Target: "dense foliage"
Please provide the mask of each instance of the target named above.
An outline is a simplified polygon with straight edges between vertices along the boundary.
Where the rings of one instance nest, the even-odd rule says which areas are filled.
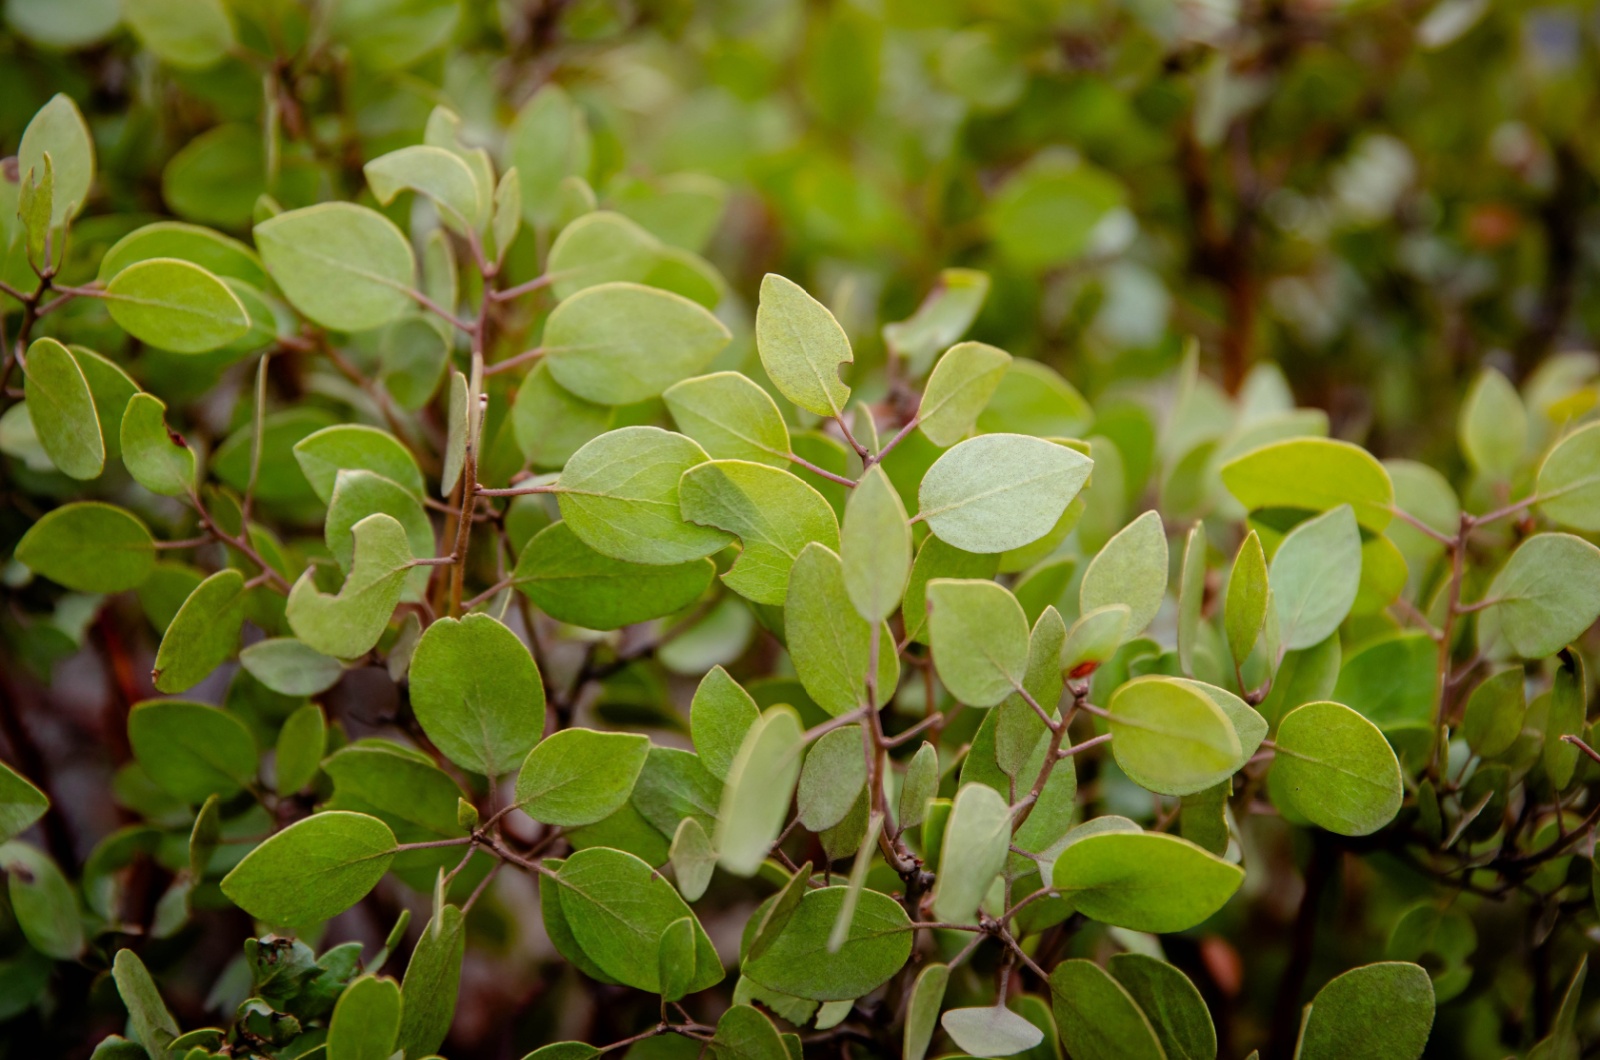
[[[1120,1058],[1576,1058],[1600,1038],[1584,972],[1600,909],[1593,864],[1600,754],[1587,709],[1600,589],[1600,358],[1564,347],[1587,336],[1597,26],[1579,5],[1295,3],[456,3],[451,0],[4,0],[0,45],[0,525],[0,1057],[382,1059],[491,1057],[780,1060],[816,1055]]]

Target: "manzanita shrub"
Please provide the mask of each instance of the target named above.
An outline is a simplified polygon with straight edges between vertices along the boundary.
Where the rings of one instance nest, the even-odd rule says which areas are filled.
[[[883,325],[884,362],[858,365],[848,332],[803,284],[769,273],[746,305],[705,258],[597,201],[568,159],[589,146],[570,100],[548,86],[486,147],[440,106],[417,141],[355,163],[365,187],[292,209],[255,197],[248,241],[200,224],[157,219],[103,243],[81,238],[97,160],[78,106],[59,94],[32,118],[0,185],[5,494],[22,521],[7,568],[6,665],[46,672],[107,611],[140,616],[119,635],[152,645],[148,687],[119,641],[119,687],[133,690],[113,797],[128,818],[80,861],[50,830],[71,783],[0,766],[0,861],[6,880],[0,1013],[26,1028],[84,1019],[63,997],[126,1014],[95,1058],[428,1058],[445,1046],[461,996],[485,990],[534,1002],[521,1038],[540,1060],[585,1060],[600,1053],[775,1060],[821,1055],[1210,1059],[1264,1044],[1304,1060],[1421,1057],[1442,1006],[1473,991],[1481,930],[1490,964],[1514,954],[1558,1001],[1540,1037],[1508,987],[1447,1033],[1451,1055],[1579,1056],[1600,767],[1580,642],[1600,612],[1600,428],[1587,373],[1558,358],[1518,388],[1486,368],[1462,405],[1458,476],[1341,441],[1264,365],[1229,396],[1187,355],[1178,379],[1113,391],[1094,407],[1055,369],[965,337],[988,292],[984,273],[949,269],[910,318]],[[222,5],[133,3],[128,18],[148,49],[176,68],[210,67],[243,48]],[[1324,900],[1339,889],[1383,892],[1353,965],[1310,980]],[[1298,907],[1287,960],[1258,964],[1253,905]],[[1211,1014],[1240,991],[1241,962],[1278,1023]],[[462,977],[475,951],[498,953],[511,984]],[[696,198],[660,209],[701,229]],[[581,1008],[594,1041],[559,1041]],[[272,87],[273,122],[304,120]],[[48,5],[9,4],[47,27]],[[26,731],[7,702],[8,743]]]

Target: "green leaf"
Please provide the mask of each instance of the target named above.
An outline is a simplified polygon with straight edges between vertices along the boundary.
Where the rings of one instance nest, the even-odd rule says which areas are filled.
[[[927,802],[936,795],[939,781],[939,763],[937,751],[933,744],[924,742],[907,766],[898,803],[898,822],[902,829],[911,829],[921,824],[925,816]]]
[[[730,534],[686,521],[680,511],[679,484],[684,472],[708,459],[703,449],[687,437],[648,426],[631,426],[603,434],[581,448],[567,463],[558,484],[559,505],[565,523],[585,544],[604,555],[629,562],[659,565],[684,563],[710,555],[730,543]]]
[[[909,362],[911,377],[918,377],[924,372],[938,351],[947,347],[967,331],[984,303],[990,288],[990,279],[986,273],[972,269],[947,268],[940,271],[937,282],[910,317],[903,321],[884,325],[882,332],[885,344]]]
[[[41,338],[29,345],[24,372],[24,392],[28,410],[39,442],[56,467],[71,478],[86,480],[98,477],[104,468],[106,453],[92,393],[85,375],[71,352],[55,339]]]
[[[555,381],[579,397],[603,405],[626,405],[658,396],[674,384],[702,372],[732,338],[727,328],[705,308],[677,294],[633,283],[617,282],[588,287],[562,302],[548,317],[543,336],[544,361]]]
[[[552,245],[548,256],[547,269],[557,299],[565,299],[583,289],[607,282],[647,283],[653,268],[660,262],[665,248],[657,238],[629,218],[611,211],[595,211],[578,217],[565,226]]]
[[[9,27],[31,42],[53,50],[72,50],[96,43],[115,31],[120,20],[120,3],[115,0],[89,0],[64,8],[51,0],[10,0],[5,5],[5,20]]]
[[[918,549],[902,602],[901,609],[908,641],[926,642],[927,625],[926,587],[930,581],[937,578],[960,579],[992,579],[998,570],[1000,557],[996,554],[982,555],[961,550],[930,534]]]
[[[898,609],[908,581],[912,564],[912,536],[903,502],[880,465],[874,465],[861,478],[848,500],[840,538],[840,554],[847,591],[858,614],[869,622],[884,622]]]
[[[1323,512],[1349,503],[1359,525],[1379,533],[1391,522],[1394,490],[1386,468],[1366,451],[1350,443],[1323,438],[1301,437],[1265,445],[1226,464],[1220,469],[1224,485],[1249,510],[1284,507]]]
[[[1543,735],[1542,763],[1553,788],[1559,792],[1570,784],[1578,764],[1580,751],[1577,746],[1561,738],[1568,735],[1582,737],[1585,728],[1587,685],[1582,658],[1571,648],[1561,650],[1553,678]]]
[[[648,756],[650,745],[649,737],[632,733],[614,733],[575,728],[558,731],[536,745],[528,754],[516,778],[516,804],[533,819],[556,827],[575,827],[601,821],[627,803]]]
[[[228,798],[253,783],[258,768],[256,743],[248,728],[236,716],[212,706],[177,700],[151,700],[134,705],[128,720],[128,736],[136,760],[159,787],[187,803],[198,805],[213,793]]]
[[[803,549],[792,567],[784,611],[787,646],[796,671],[806,691],[823,710],[835,717],[849,712],[867,703],[867,676],[871,663],[872,626],[855,612],[844,583],[842,563],[834,552],[815,542]],[[899,665],[892,635],[880,625],[877,681],[874,695],[878,705],[888,701],[899,682]]]
[[[392,517],[381,513],[363,519],[354,526],[354,557],[351,569],[339,593],[330,597],[316,589],[311,569],[302,574],[291,590],[286,609],[287,620],[296,637],[321,653],[345,659],[360,657],[373,647],[387,626],[401,594],[412,555],[403,526]]]
[[[1109,974],[1090,960],[1074,959],[1059,964],[1050,975],[1052,1009],[1061,1037],[1061,1044],[1074,1060],[1169,1060],[1151,1022],[1130,993]]]
[[[233,25],[226,8],[220,0],[123,0],[123,18],[145,48],[166,64],[185,69],[198,70],[213,66],[225,59],[236,45]]]
[[[712,878],[718,858],[710,838],[699,821],[692,817],[686,817],[681,820],[672,840],[669,854],[680,893],[686,901],[694,901],[703,896]]]
[[[1489,613],[1498,620],[1501,632],[1517,654],[1528,659],[1544,659],[1574,640],[1600,616],[1600,548],[1576,536],[1563,533],[1539,533],[1523,541],[1492,582],[1484,599],[1496,601]]]
[[[1140,516],[1111,538],[1086,568],[1080,584],[1080,608],[1084,613],[1118,602],[1127,605],[1131,612],[1125,637],[1141,634],[1154,618],[1166,593],[1168,574],[1168,551],[1165,532],[1160,514],[1152,509]]]
[[[1509,750],[1521,733],[1527,706],[1525,689],[1526,677],[1521,665],[1495,671],[1474,688],[1466,704],[1461,731],[1473,751],[1486,758],[1493,758]]]
[[[54,509],[34,524],[16,546],[15,558],[35,572],[71,590],[94,593],[114,593],[137,587],[150,575],[155,563],[155,544],[143,522],[124,509],[98,502],[76,502]]]
[[[747,733],[729,769],[727,783],[723,793],[714,838],[720,865],[734,876],[751,876],[758,870],[783,827],[801,767],[803,745],[802,728],[797,712],[785,705],[768,709]]]
[[[151,395],[139,392],[129,400],[121,423],[120,440],[123,462],[136,482],[153,492],[166,496],[184,496],[196,489],[196,454],[181,437],[170,430],[165,421],[166,404]]]
[[[155,258],[134,263],[116,274],[100,295],[116,323],[135,338],[150,345],[179,353],[196,354],[218,349],[246,335],[250,329],[250,317],[238,295],[214,275],[198,265],[175,258]]]
[[[321,707],[314,703],[307,703],[296,709],[285,721],[278,736],[275,758],[276,790],[280,796],[288,797],[298,792],[314,779],[327,746],[327,726]]]
[[[1200,635],[1206,586],[1206,569],[1207,545],[1204,524],[1198,520],[1187,535],[1180,578],[1177,642],[1181,669],[1188,675],[1194,672],[1197,639]]]
[[[44,815],[50,807],[50,799],[27,779],[0,761],[0,843],[6,842],[25,831]]]
[[[702,446],[716,460],[746,460],[787,468],[790,445],[788,429],[776,404],[768,393],[741,373],[726,371],[684,380],[667,389],[662,396],[679,430]]]
[[[167,693],[183,692],[201,682],[237,650],[245,614],[246,593],[244,577],[238,570],[227,569],[209,576],[190,594],[165,631],[152,669],[152,679],[156,690]]]
[[[1103,171],[1079,160],[1076,156],[1045,152],[1014,171],[993,196],[984,220],[1000,253],[1023,270],[1038,271],[1075,261],[1092,250],[1095,232],[1104,219],[1122,206],[1127,193],[1119,182]]]
[[[139,387],[123,368],[108,358],[82,345],[71,345],[69,349],[86,379],[93,398],[101,436],[105,447],[107,460],[121,458],[120,427],[124,414],[133,397],[140,392]]]
[[[1437,703],[1437,684],[1438,646],[1427,632],[1414,632],[1376,639],[1345,660],[1331,696],[1336,701],[1355,705],[1359,712],[1387,732],[1410,725],[1431,726]]]
[[[1114,954],[1108,961],[1107,969],[1145,1015],[1160,1041],[1168,1060],[1215,1060],[1218,1048],[1215,1028],[1201,993],[1183,972],[1164,960],[1136,952]]]
[[[1136,931],[1163,933],[1182,931],[1198,925],[1220,910],[1241,885],[1245,871],[1184,840],[1162,833],[1108,832],[1086,836],[1066,848],[1055,862],[1051,884],[1074,909],[1095,920]]]
[[[367,814],[325,810],[293,824],[254,848],[222,881],[221,888],[228,898],[255,918],[271,925],[308,925],[332,918],[362,899],[381,879],[395,856],[396,840],[386,824]]]
[[[76,892],[53,859],[27,843],[13,840],[0,846],[0,872],[7,880],[11,917],[30,947],[42,954],[60,961],[75,960],[83,956],[86,944],[83,918]]]
[[[434,529],[418,496],[394,480],[372,471],[350,469],[337,471],[324,525],[324,540],[329,552],[342,570],[348,572],[353,566],[356,541],[353,527],[365,518],[381,513],[392,517],[404,528],[411,553],[418,556],[432,555],[436,548]],[[403,599],[418,600],[426,593],[431,568],[418,564],[409,570],[404,581]]]
[[[1540,513],[1561,525],[1581,531],[1600,530],[1600,423],[1591,423],[1577,429],[1563,438],[1546,456],[1538,471],[1535,495],[1540,499],[1537,506]]]
[[[1356,836],[1373,833],[1393,819],[1401,806],[1403,787],[1399,763],[1387,740],[1373,723],[1339,702],[1316,702],[1292,710],[1280,721],[1276,737],[1277,755],[1272,768],[1279,786],[1273,790],[1287,793],[1295,809],[1312,822],[1338,834]]]
[[[1224,622],[1229,649],[1236,666],[1242,666],[1257,641],[1267,614],[1268,574],[1265,557],[1258,534],[1252,529],[1239,548],[1227,584]]]
[[[688,522],[725,531],[739,537],[742,549],[732,568],[722,575],[723,582],[730,588],[756,603],[781,605],[786,598],[790,569],[801,550],[814,541],[832,549],[839,546],[838,520],[822,495],[786,470],[741,460],[716,460],[695,465],[683,474],[678,490],[681,514]]]
[[[952,347],[941,357],[927,383],[917,416],[919,428],[927,439],[941,448],[951,446],[962,440],[976,428],[979,416],[989,404],[1012,362],[1012,356],[996,347],[976,342],[964,342]]]
[[[660,992],[658,956],[662,936],[674,922],[694,915],[671,885],[644,861],[621,851],[597,847],[578,851],[564,862],[554,880],[547,881],[545,886],[559,886],[559,901],[576,942],[599,969],[619,982],[653,993]],[[696,976],[686,985],[686,994],[716,985],[724,974],[713,947],[698,922],[694,920]]]
[[[1024,1017],[1001,1005],[954,1009],[945,1012],[941,1019],[941,1025],[960,1049],[970,1056],[984,1058],[1007,1057],[1032,1049],[1043,1041],[1043,1032]]]
[[[562,180],[569,175],[587,176],[591,162],[591,138],[582,110],[558,84],[551,82],[541,87],[520,110],[510,132],[508,142],[508,161],[518,170],[523,187],[523,211],[529,225],[546,228],[555,218],[559,200],[558,190]]]
[[[391,979],[365,975],[354,980],[341,994],[329,1022],[326,1049],[327,1060],[388,1060],[395,1049],[402,1009],[400,985]]]
[[[1029,627],[1021,607],[1008,590],[992,581],[935,579],[927,585],[929,640],[940,680],[959,701],[975,707],[988,707],[999,703],[1021,685],[1028,667]]]
[[[409,961],[401,986],[402,1014],[395,1048],[403,1049],[407,1058],[418,1058],[434,1053],[442,1044],[452,1023],[457,1002],[465,949],[465,916],[457,906],[442,904],[425,926]]]
[[[1468,464],[1480,474],[1499,481],[1507,481],[1519,468],[1528,445],[1528,418],[1526,410],[1516,390],[1503,374],[1492,367],[1484,367],[1465,397],[1459,415],[1457,430],[1459,443]]]
[[[465,161],[455,153],[438,146],[414,145],[390,152],[366,163],[362,170],[379,204],[388,205],[403,191],[414,191],[431,199],[442,208],[446,218],[457,226],[480,230],[487,219],[490,203],[481,196],[475,177]]]
[[[49,224],[57,228],[81,212],[88,198],[95,175],[95,153],[91,134],[77,106],[66,94],[57,93],[33,117],[23,133],[17,152],[17,166],[26,183],[27,174],[43,175],[46,168],[45,157],[48,153],[53,179]],[[58,257],[63,247],[58,242],[53,251]]]
[[[918,975],[911,989],[906,1016],[901,1060],[924,1060],[935,1030],[949,978],[949,966],[939,963],[929,963]]]
[[[1405,962],[1381,962],[1352,969],[1323,986],[1306,1011],[1295,1060],[1418,1060],[1426,1047],[1434,1019],[1435,998],[1431,979],[1420,966]]]
[[[1221,707],[1190,685],[1171,678],[1150,676],[1133,679],[1118,688],[1107,705],[1113,752],[1120,768],[1138,784],[1160,794],[1176,796],[1193,794],[1222,782],[1240,766],[1242,748],[1239,736]]]
[[[1080,679],[1091,675],[1103,664],[1113,657],[1126,638],[1132,611],[1127,604],[1109,604],[1083,613],[1070,630],[1062,648],[1061,669],[1069,677]]]
[[[706,769],[714,776],[725,781],[747,733],[760,717],[760,710],[755,701],[721,666],[714,666],[701,681],[692,700],[690,711],[690,725],[694,747]]]
[[[963,441],[940,456],[923,478],[919,490],[919,519],[926,520],[930,530],[951,545],[975,553],[998,553],[1025,546],[1050,532],[1089,477],[1094,462],[1077,451],[1049,441],[1015,434],[989,434]]]
[[[1300,524],[1282,541],[1273,558],[1269,577],[1274,607],[1278,616],[1280,641],[1284,650],[1304,649],[1321,642],[1336,631],[1350,611],[1360,587],[1361,545],[1357,521],[1350,507],[1341,505],[1328,513]]]
[[[867,784],[867,769],[863,746],[863,733],[860,725],[848,725],[825,733],[807,752],[799,777],[797,800],[800,822],[808,831],[819,832],[838,824],[849,813]]]
[[[512,576],[515,586],[552,618],[588,629],[611,630],[672,614],[698,600],[710,584],[716,567],[708,558],[664,566],[630,563],[598,553],[579,539],[564,522],[558,522],[537,533],[523,550]]]
[[[727,1009],[718,1021],[710,1046],[711,1057],[715,1060],[788,1060],[788,1054],[777,1030],[769,1019],[758,1010],[747,1004],[736,1004]]]
[[[850,399],[850,388],[839,377],[839,367],[855,360],[848,337],[831,312],[796,283],[771,272],[763,277],[756,319],[756,341],[762,365],[780,393],[798,407],[823,417],[838,416]]]
[[[261,640],[240,651],[240,662],[247,671],[269,689],[284,695],[305,696],[317,695],[336,684],[345,671],[342,661],[318,652],[294,638],[285,637]]]
[[[694,753],[674,748],[652,747],[644,769],[636,783],[632,801],[640,813],[663,836],[663,842],[671,837],[684,817],[693,816],[709,831],[715,828],[724,788],[722,782],[710,773]]]
[[[332,500],[339,472],[343,470],[366,470],[389,479],[420,499],[426,491],[421,472],[413,455],[393,434],[376,428],[355,424],[342,424],[315,431],[294,444],[293,450],[297,463],[320,500],[326,505]]]
[[[565,390],[554,381],[547,366],[539,363],[521,382],[511,409],[512,426],[520,451],[535,467],[554,469],[563,467],[579,449],[611,428],[616,417],[616,409],[581,399]]]
[[[112,245],[101,258],[98,275],[102,281],[109,281],[129,265],[156,258],[173,258],[190,262],[221,278],[239,280],[256,288],[266,288],[270,281],[257,253],[248,245],[206,227],[175,221],[161,221],[135,229]]]
[[[505,776],[518,767],[543,734],[545,726],[545,696],[539,670],[527,647],[515,633],[487,614],[470,614],[459,620],[442,617],[427,627],[415,650],[410,667],[411,704],[419,723],[439,750],[461,767],[492,777]]]
[[[450,373],[447,409],[447,435],[442,457],[440,496],[449,497],[456,486],[464,469],[468,442],[468,432],[472,423],[470,385],[465,375],[457,370]]]
[[[978,417],[977,426],[983,433],[1012,432],[1048,438],[1083,437],[1093,424],[1094,414],[1087,401],[1055,370],[1035,360],[1018,359],[1012,361],[987,406]]]
[[[984,784],[967,783],[958,792],[944,830],[938,872],[934,888],[932,910],[936,920],[955,923],[970,923],[994,879],[1005,867],[1011,839],[1011,813],[1005,799],[994,789]]]
[[[119,948],[114,959],[112,973],[119,994],[128,1013],[133,1038],[152,1056],[159,1057],[178,1039],[180,1028],[161,997],[157,986],[144,964],[132,950]]]
[[[900,904],[881,891],[863,890],[845,942],[834,952],[827,944],[848,888],[830,887],[806,891],[772,943],[758,956],[747,957],[742,973],[762,986],[795,996],[820,1001],[848,1000],[864,996],[889,980],[906,962],[912,950],[911,924]]]
[[[399,228],[377,211],[350,203],[330,202],[282,213],[255,226],[254,239],[267,269],[290,303],[315,323],[341,331],[361,331],[379,328],[411,310],[414,304],[409,294],[415,283],[416,264],[411,245]]]

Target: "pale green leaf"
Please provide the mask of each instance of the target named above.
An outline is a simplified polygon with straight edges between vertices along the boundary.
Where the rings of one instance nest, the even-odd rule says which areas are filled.
[[[1118,688],[1107,705],[1113,752],[1121,769],[1138,784],[1160,794],[1179,796],[1195,793],[1218,784],[1238,768],[1242,749],[1240,739],[1223,710],[1207,696],[1172,678],[1149,676],[1131,680]]]
[[[844,583],[842,564],[836,554],[817,542],[802,550],[791,571],[784,611],[787,646],[796,671],[806,691],[822,709],[835,717],[856,709],[867,702],[867,676],[871,666],[873,630],[855,611]],[[892,635],[880,625],[878,636],[876,700],[880,705],[891,697],[899,680],[899,665]]]
[[[957,699],[971,706],[988,707],[999,703],[1022,684],[1028,665],[1029,630],[1026,618],[1014,595],[993,581],[936,579],[927,585],[929,639],[939,678]]]
[[[580,540],[563,521],[540,530],[525,547],[511,576],[517,588],[550,617],[588,629],[611,630],[672,614],[696,601],[710,584],[716,568],[709,558],[668,565],[652,565],[625,562],[599,553]]]
[[[1520,466],[1528,443],[1528,416],[1521,399],[1508,379],[1494,367],[1485,367],[1479,374],[1464,399],[1458,418],[1457,435],[1462,451],[1468,462],[1479,474],[1501,481],[1509,480]]]
[[[329,202],[283,213],[255,226],[254,239],[269,273],[292,305],[316,323],[338,330],[359,331],[381,327],[410,310],[414,304],[409,294],[415,283],[416,263],[410,242],[390,220],[373,210],[350,203]]]
[[[702,446],[714,459],[745,460],[787,468],[790,448],[789,433],[777,406],[769,394],[739,372],[719,372],[682,381],[669,388],[662,396],[679,429]]]
[[[1342,506],[1299,525],[1282,541],[1273,558],[1269,578],[1274,608],[1278,616],[1280,642],[1284,650],[1304,649],[1322,641],[1336,631],[1350,611],[1359,589],[1362,561],[1360,536],[1355,516],[1348,505]]]
[[[1022,1016],[1001,1005],[948,1010],[943,1015],[940,1023],[952,1039],[967,1055],[982,1058],[1008,1057],[1031,1049],[1043,1042],[1043,1032]]]
[[[739,537],[742,547],[734,566],[721,576],[727,586],[756,603],[782,605],[787,595],[790,570],[800,552],[813,541],[831,549],[839,547],[839,528],[835,514],[822,495],[786,470],[743,460],[715,460],[696,465],[684,473],[677,489],[682,517],[688,522],[725,531]]]
[[[157,691],[172,693],[185,691],[202,681],[237,650],[245,614],[246,593],[244,577],[238,570],[226,569],[211,575],[193,590],[166,629],[154,661],[152,680]]]
[[[461,767],[493,777],[505,776],[520,766],[545,729],[545,696],[539,668],[518,635],[487,614],[470,614],[459,620],[444,617],[428,626],[415,650],[410,667],[410,701],[418,721],[439,750]]]
[[[822,417],[838,416],[850,399],[850,388],[839,377],[840,366],[854,362],[854,357],[848,337],[831,312],[796,283],[771,272],[763,278],[756,319],[756,341],[762,364],[779,392],[799,407]]]
[[[1350,443],[1323,438],[1301,437],[1266,445],[1225,464],[1220,471],[1225,486],[1247,509],[1296,508],[1320,512],[1351,504],[1358,523],[1372,531],[1381,531],[1391,522],[1394,488],[1385,467],[1363,449]]]
[[[374,195],[380,204],[388,205],[403,191],[412,191],[425,195],[443,208],[447,218],[459,226],[480,230],[486,220],[489,203],[483,199],[472,171],[460,156],[439,146],[414,145],[389,152],[366,163],[363,170]]]
[[[557,731],[531,749],[516,778],[516,805],[535,820],[555,827],[575,827],[598,822],[625,805],[645,764],[651,746],[648,738],[639,734],[573,728]]]
[[[1161,833],[1105,832],[1086,836],[1066,848],[1055,862],[1051,884],[1073,908],[1093,919],[1130,930],[1160,933],[1183,931],[1200,924],[1221,909],[1241,885],[1245,874],[1241,867],[1231,864],[1184,840]]]
[[[290,593],[286,609],[287,620],[296,637],[321,653],[344,659],[360,657],[375,645],[390,621],[400,597],[412,557],[405,529],[391,516],[380,513],[364,518],[353,527],[354,557],[349,574],[339,592],[331,596],[318,591],[309,568],[295,583]]]
[[[725,781],[747,733],[760,717],[760,710],[755,701],[721,666],[714,666],[701,681],[692,700],[690,711],[690,727],[695,749],[706,768],[713,776]]]
[[[798,715],[786,705],[769,709],[749,730],[729,770],[714,835],[720,866],[736,876],[753,876],[767,856],[771,845],[782,829],[801,769],[802,729]]]
[[[1160,514],[1152,510],[1140,516],[1111,538],[1086,568],[1080,584],[1080,609],[1085,613],[1112,604],[1122,603],[1129,607],[1130,615],[1125,636],[1132,637],[1142,633],[1154,618],[1165,595],[1168,575],[1168,553],[1165,532]]]
[[[394,858],[396,843],[390,828],[373,816],[351,812],[325,811],[299,821],[254,848],[222,881],[221,888],[231,901],[259,920],[272,925],[312,925],[335,916],[359,901],[379,882]]]
[[[164,62],[179,68],[197,70],[211,67],[225,59],[236,46],[232,21],[222,0],[123,0],[123,17],[145,48]]]
[[[876,465],[864,474],[850,495],[840,535],[839,551],[847,590],[858,614],[869,622],[883,622],[898,609],[907,584],[912,564],[912,535],[902,501],[881,466]]]
[[[1276,735],[1275,790],[1286,793],[1296,810],[1312,822],[1338,834],[1356,836],[1373,833],[1393,819],[1401,806],[1403,787],[1399,763],[1387,740],[1373,723],[1342,704],[1327,701],[1306,704],[1288,713],[1279,724]]]
[[[129,400],[121,423],[120,440],[123,462],[136,482],[153,492],[167,496],[182,496],[196,489],[196,454],[181,437],[170,430],[165,421],[165,404],[151,395],[139,392]]]
[[[633,283],[616,282],[586,288],[562,302],[548,318],[543,335],[544,359],[555,381],[579,397],[604,405],[625,405],[658,396],[674,384],[702,372],[732,338],[728,328],[702,306],[673,293]]]
[[[1077,451],[1049,441],[1016,434],[989,434],[966,440],[941,455],[923,478],[919,489],[919,519],[925,520],[933,533],[955,547],[977,553],[998,553],[1021,547],[1049,533],[1087,480],[1094,462]]]
[[[218,349],[246,335],[250,329],[250,317],[238,295],[220,279],[198,265],[175,258],[152,258],[128,266],[113,277],[101,295],[113,320],[132,336],[152,346],[180,353],[201,353]]]
[[[726,532],[685,521],[680,510],[679,484],[684,472],[708,460],[704,451],[689,438],[653,427],[633,426],[605,433],[582,447],[565,465],[557,489],[562,517],[573,533],[592,549],[613,558],[631,562],[658,565],[686,563],[718,551],[732,539]]]
[[[1011,839],[1011,813],[1005,799],[994,789],[984,784],[970,783],[962,786],[956,797],[945,828],[932,905],[935,920],[956,923],[970,923],[994,879],[1005,867]]]
[[[38,441],[57,469],[72,478],[86,480],[98,477],[104,469],[106,451],[94,400],[88,381],[72,353],[57,340],[40,337],[29,346],[24,371],[24,395]]]
[[[979,342],[963,342],[952,347],[940,358],[926,385],[917,416],[919,428],[929,441],[940,447],[952,446],[976,429],[979,416],[989,404],[1012,362],[1011,356],[1003,350]]]
[[[1600,548],[1578,537],[1563,533],[1542,533],[1526,539],[1503,566],[1484,596],[1495,603],[1490,612],[1498,621],[1502,634],[1519,656],[1535,660],[1548,657],[1578,637],[1600,614]]]

